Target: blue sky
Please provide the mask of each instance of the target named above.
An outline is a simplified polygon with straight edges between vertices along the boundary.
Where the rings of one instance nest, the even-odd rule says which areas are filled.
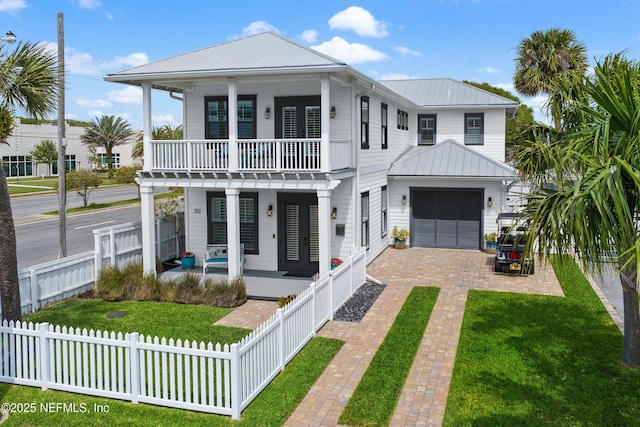
[[[571,29],[586,46],[591,63],[609,53],[627,50],[629,58],[640,59],[640,27],[637,23],[640,7],[638,0],[610,0],[603,2],[592,0],[377,0],[364,2],[342,1],[253,1],[229,2],[201,0],[192,1],[136,0],[0,0],[0,34],[10,30],[22,41],[43,42],[56,49],[58,12],[64,13],[66,76],[66,118],[89,120],[108,113],[128,119],[134,129],[142,129],[141,91],[137,88],[102,81],[105,74],[217,44],[255,33],[269,30],[342,60],[375,79],[402,78],[436,78],[443,77],[489,83],[512,91],[515,52],[519,41],[534,31],[557,27]],[[153,124],[181,124],[181,104],[168,98],[167,94],[155,92],[153,104]],[[522,99],[535,108],[542,99]]]

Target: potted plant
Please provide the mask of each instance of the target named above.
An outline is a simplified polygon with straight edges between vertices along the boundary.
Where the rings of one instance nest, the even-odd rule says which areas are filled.
[[[343,263],[343,262],[341,259],[337,258],[332,258],[331,261],[331,270],[333,270]]]
[[[179,256],[181,263],[183,269],[193,269],[195,266],[195,254],[192,252],[187,251],[182,253]]]
[[[401,249],[405,248],[406,244],[406,240],[408,239],[409,235],[409,231],[406,229],[399,229],[396,227],[394,227],[391,234],[391,237],[394,238],[394,245],[396,249]]]
[[[484,235],[484,239],[486,243],[486,252],[491,254],[495,254],[496,253],[497,245],[497,234],[496,232],[492,232]]]

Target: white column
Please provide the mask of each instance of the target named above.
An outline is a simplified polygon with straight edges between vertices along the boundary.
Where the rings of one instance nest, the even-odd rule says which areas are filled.
[[[143,269],[145,274],[156,274],[156,255],[155,232],[154,221],[155,223],[154,204],[154,192],[153,187],[147,186],[141,186],[140,190],[141,196],[141,213],[142,235],[143,259]]]
[[[234,188],[235,189],[226,189],[227,213],[227,230],[228,260],[228,276],[230,281],[242,274],[241,266],[240,245],[240,226],[239,203],[239,190]]]
[[[228,83],[228,127],[229,135],[228,133],[229,141],[229,171],[234,172],[238,170],[238,158],[237,133],[237,81],[229,78]]]
[[[322,172],[328,172],[331,170],[330,161],[330,111],[331,106],[330,91],[330,80],[328,74],[323,74],[321,77],[321,138],[320,149],[321,163],[320,167]]]
[[[142,82],[143,96],[143,147],[144,151],[143,162],[143,170],[151,170],[154,163],[151,147],[152,123],[151,92],[152,86],[150,82]]]
[[[318,214],[319,246],[319,274],[321,275],[330,271],[331,261],[331,209],[330,205],[331,199],[331,190],[317,190],[318,206]]]

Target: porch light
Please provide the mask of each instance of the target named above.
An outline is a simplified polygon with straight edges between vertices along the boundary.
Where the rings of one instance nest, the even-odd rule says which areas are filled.
[[[337,207],[333,207],[332,209],[331,216],[332,219],[336,219],[337,217]]]
[[[269,119],[270,117],[271,111],[269,106],[268,105],[265,109],[264,116],[265,119]]]
[[[270,204],[268,206],[267,212],[267,216],[271,217],[273,214],[273,206],[274,205]]]
[[[492,199],[492,197],[488,197],[487,203],[487,207],[491,208],[493,204]]]
[[[402,205],[406,205],[407,201],[407,199],[406,195],[403,194],[402,197],[402,201],[401,199]]]
[[[331,106],[330,111],[330,116],[331,118],[335,118],[336,116],[336,108],[335,106]]]

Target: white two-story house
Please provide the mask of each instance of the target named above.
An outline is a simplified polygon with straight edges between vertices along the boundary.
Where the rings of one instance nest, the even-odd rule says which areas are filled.
[[[207,244],[228,244],[230,277],[240,274],[240,244],[244,245],[245,268],[272,271],[328,272],[332,258],[346,258],[356,247],[367,246],[371,261],[389,245],[392,226],[410,228],[412,246],[481,249],[483,232],[495,224],[495,216],[505,204],[505,187],[516,178],[512,169],[504,163],[505,115],[517,108],[517,103],[456,81],[445,79],[378,82],[342,62],[272,33],[263,33],[111,74],[105,80],[143,87],[144,142],[144,167],[138,178],[141,187],[144,254],[145,271],[154,271],[153,194],[156,187],[185,187],[186,248],[202,258]],[[184,141],[151,141],[151,89],[166,91],[183,102]]]

